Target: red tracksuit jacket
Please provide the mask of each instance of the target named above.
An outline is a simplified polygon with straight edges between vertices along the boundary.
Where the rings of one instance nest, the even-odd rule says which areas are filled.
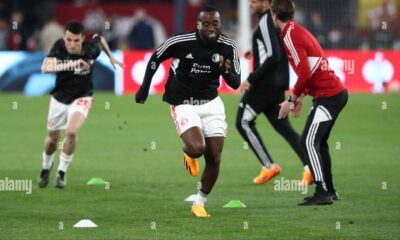
[[[288,22],[281,34],[288,59],[291,65],[296,73],[298,78],[293,91],[296,96],[300,96],[302,93],[313,96],[314,98],[323,97],[328,97],[333,96],[343,91],[345,88],[340,80],[330,68],[327,60],[320,45],[311,33],[301,26],[292,20]]]

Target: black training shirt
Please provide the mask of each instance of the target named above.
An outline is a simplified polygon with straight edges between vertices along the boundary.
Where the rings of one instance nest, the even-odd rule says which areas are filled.
[[[165,87],[165,92],[163,96],[163,100],[172,105],[189,104],[194,104],[204,102],[211,100],[218,96],[219,79],[221,75],[229,86],[236,89],[240,86],[240,65],[238,55],[238,50],[235,41],[221,34],[215,42],[207,42],[201,39],[198,30],[184,34],[179,34],[169,39],[160,46],[153,54],[147,66],[145,76],[141,88],[148,91],[150,86],[151,80],[157,69],[160,63],[172,57],[168,80]],[[219,67],[219,58],[222,55],[226,59],[231,60],[231,68],[229,72],[225,73],[223,69]]]
[[[77,55],[69,54],[66,49],[64,40],[60,39],[55,42],[47,56],[49,58],[56,58],[59,63],[65,63],[70,60],[77,60],[81,58],[86,61],[91,65],[90,69],[86,70],[78,68],[61,71],[56,73],[56,85],[51,93],[56,100],[65,104],[69,104],[78,98],[93,95],[92,70],[94,61],[99,55],[101,51],[100,45],[101,43],[101,36],[97,36],[91,41],[84,41],[82,47],[82,54]]]

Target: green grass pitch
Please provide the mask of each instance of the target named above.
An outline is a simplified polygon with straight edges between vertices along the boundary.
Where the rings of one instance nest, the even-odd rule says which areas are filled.
[[[191,204],[183,201],[188,195],[196,193],[198,179],[189,176],[182,163],[181,141],[177,135],[170,114],[168,105],[162,102],[160,96],[149,97],[145,105],[135,105],[132,96],[117,97],[111,94],[98,93],[88,119],[80,133],[77,151],[68,172],[68,185],[64,190],[54,189],[55,168],[51,175],[51,184],[45,189],[38,189],[37,185],[48,108],[49,96],[30,98],[15,94],[1,94],[0,99],[0,179],[28,179],[33,181],[33,193],[0,191],[0,239],[183,239],[364,239],[400,239],[400,98],[399,94],[375,95],[352,94],[330,137],[330,143],[335,184],[342,199],[330,206],[302,207],[296,206],[305,195],[297,191],[274,191],[274,182],[261,186],[252,185],[252,178],[259,173],[260,165],[251,152],[247,150],[234,125],[239,96],[222,96],[225,104],[229,127],[223,155],[220,177],[207,202],[207,209],[212,217],[207,219],[196,219],[189,214]],[[299,179],[302,173],[301,164],[286,142],[271,129],[264,116],[258,118],[258,127],[275,161],[281,165],[283,171],[277,179]],[[300,118],[290,120],[298,131],[302,130],[310,104],[309,97]],[[81,219],[90,219],[100,226],[93,229],[78,229],[71,227]],[[110,182],[110,190],[101,186],[87,186],[86,182],[93,177],[101,177]],[[221,207],[231,199],[240,199],[248,208],[230,209]],[[200,165],[204,168],[204,160],[200,159]],[[309,195],[314,190],[310,186]]]

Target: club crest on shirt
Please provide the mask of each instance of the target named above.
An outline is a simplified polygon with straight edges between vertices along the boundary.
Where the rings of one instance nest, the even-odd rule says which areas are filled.
[[[214,63],[218,63],[220,60],[220,54],[216,53],[212,55],[212,60]]]
[[[49,121],[48,119],[48,127],[53,127],[55,124],[55,120],[54,119],[50,119]]]
[[[180,123],[181,126],[185,126],[188,122],[188,119],[186,118],[181,118]]]

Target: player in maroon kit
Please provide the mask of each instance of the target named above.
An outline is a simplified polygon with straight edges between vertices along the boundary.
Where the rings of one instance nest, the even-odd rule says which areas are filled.
[[[313,97],[313,105],[307,119],[306,124],[301,137],[301,146],[307,158],[308,164],[311,168],[316,188],[314,195],[303,200],[306,200],[298,205],[320,205],[331,204],[334,200],[338,200],[338,196],[334,187],[331,168],[331,160],[327,141],[331,131],[338,116],[346,104],[348,99],[348,94],[346,89],[338,78],[330,68],[327,60],[321,47],[312,34],[293,20],[294,12],[294,5],[292,0],[273,0],[272,5],[273,18],[278,27],[282,30],[281,36],[288,59],[298,78],[293,90],[288,99],[280,104],[279,118],[285,118],[289,112],[295,117],[299,116],[301,110],[303,98],[306,94]]]

